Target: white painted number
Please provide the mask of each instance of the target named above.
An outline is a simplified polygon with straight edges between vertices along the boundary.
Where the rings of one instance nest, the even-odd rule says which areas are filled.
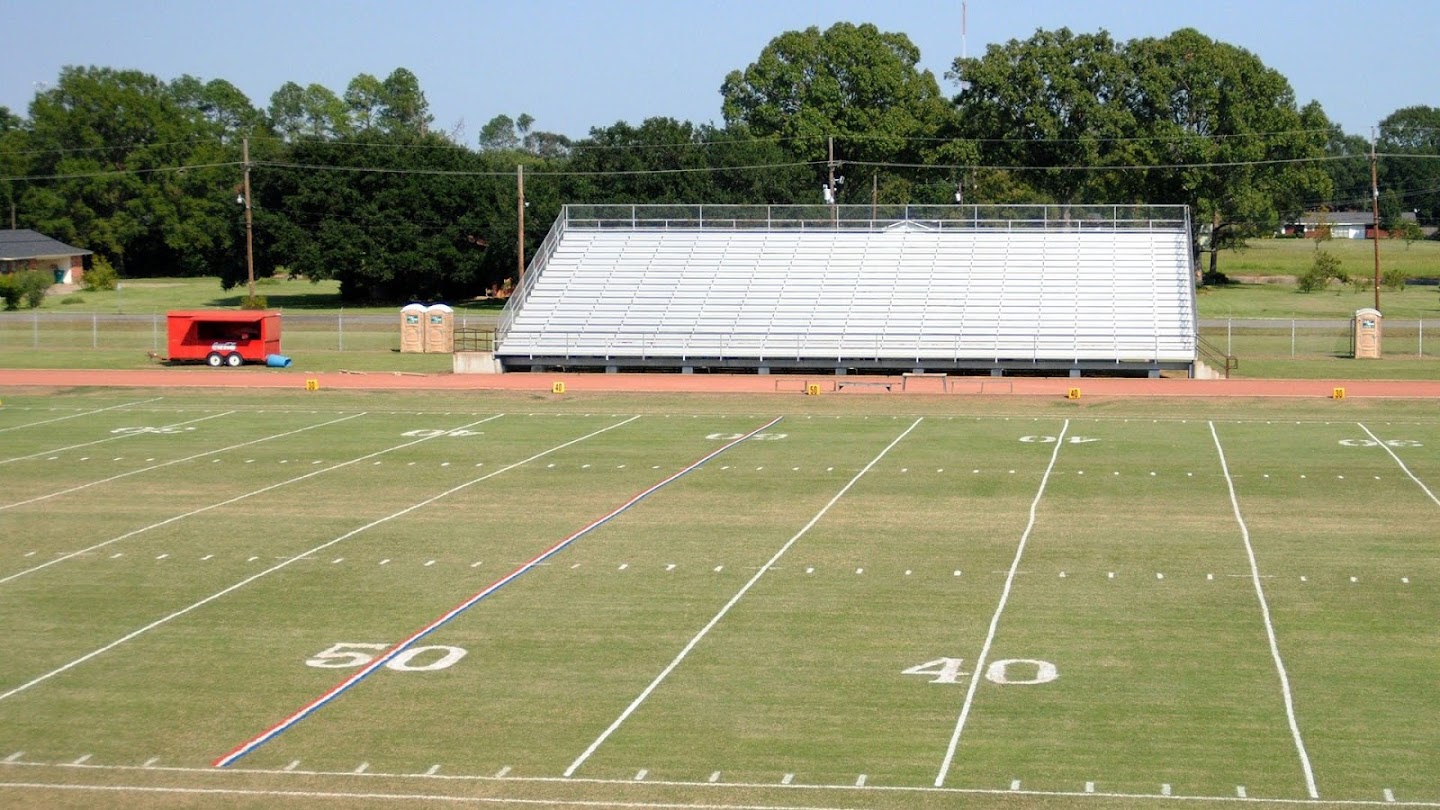
[[[1056,666],[1050,662],[1030,659],[1006,659],[993,662],[987,667],[985,677],[991,682],[1002,685],[1039,685],[1057,680],[1059,676]],[[968,674],[961,671],[964,665],[963,659],[953,658],[940,658],[903,670],[901,674],[934,676],[928,683],[959,683],[959,678]],[[1033,668],[1033,677],[1021,677],[1029,672],[1027,668]],[[1012,675],[1012,667],[1022,668],[1020,673]]]
[[[734,441],[742,438],[746,434],[736,433],[713,433],[706,436],[707,440],[722,441]],[[789,435],[785,433],[757,433],[749,438],[759,441],[771,441],[782,440]]]
[[[1057,437],[1053,436],[1039,435],[1022,436],[1019,440],[1024,443],[1053,443],[1057,441]],[[1092,437],[1076,436],[1071,436],[1066,439],[1066,443],[1073,444],[1080,444],[1100,441],[1100,439]]]
[[[1037,685],[1055,681],[1059,676],[1056,666],[1050,662],[1028,659],[1007,659],[994,661],[986,670],[986,678],[992,682],[1003,685]],[[1028,679],[1012,678],[1010,674],[1011,666],[1020,665],[1034,668],[1034,676]]]
[[[1382,442],[1387,446],[1396,448],[1417,447],[1424,447],[1423,443],[1415,440],[1392,439]],[[1342,446],[1355,447],[1372,447],[1377,446],[1380,442],[1368,439],[1344,439],[1339,441]]]
[[[953,658],[942,658],[931,661],[903,670],[902,675],[935,675],[929,683],[958,683],[957,678],[969,674],[960,671],[964,664],[963,659]]]
[[[463,658],[468,653],[463,648],[437,645],[411,648],[397,655],[385,664],[387,668],[397,671],[421,672],[436,671],[448,668]],[[317,668],[357,668],[371,663],[377,656],[369,651],[382,652],[392,646],[381,643],[362,643],[340,642],[306,660],[306,665]],[[444,651],[439,658],[429,664],[411,664],[416,658],[434,651]]]
[[[170,435],[188,431],[193,431],[197,429],[193,426],[189,426],[182,428],[166,426],[162,427],[150,427],[124,427],[112,429],[112,434],[123,434],[127,435],[140,434],[155,434]]]
[[[400,434],[405,437],[428,438],[442,436],[459,437],[483,435],[483,431],[474,431],[463,429],[446,430],[440,429],[416,429]]]
[[[308,666],[319,668],[353,668],[362,666],[373,660],[375,656],[363,650],[384,651],[388,645],[367,643],[338,643],[305,661]]]

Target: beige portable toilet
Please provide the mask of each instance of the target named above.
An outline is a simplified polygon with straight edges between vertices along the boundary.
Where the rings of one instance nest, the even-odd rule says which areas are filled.
[[[424,351],[436,353],[454,353],[454,319],[453,310],[450,306],[443,304],[435,304],[425,308],[425,328]]]
[[[411,303],[401,308],[401,353],[417,353],[425,351],[425,315],[426,307],[418,303]]]
[[[1356,312],[1353,323],[1354,329],[1353,341],[1355,358],[1381,358],[1381,327],[1382,315],[1378,310],[1371,308],[1362,308]]]

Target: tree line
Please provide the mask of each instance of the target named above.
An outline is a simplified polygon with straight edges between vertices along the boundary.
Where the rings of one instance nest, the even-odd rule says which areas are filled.
[[[838,203],[1184,204],[1190,206],[1197,245],[1211,254],[1273,230],[1306,209],[1368,207],[1370,142],[1331,123],[1318,103],[1298,104],[1287,78],[1244,49],[1184,28],[1165,37],[1117,41],[1109,34],[1046,29],[952,62],[943,87],[907,36],[865,23],[784,32],[720,83],[721,123],[700,124],[663,117],[598,126],[576,139],[539,129],[527,114],[492,117],[470,144],[461,130],[438,131],[417,76],[401,67],[383,78],[361,73],[339,93],[318,84],[285,83],[261,109],[228,81],[184,76],[167,81],[135,70],[67,66],[54,85],[38,91],[23,116],[0,107],[0,205],[16,224],[95,251],[125,276],[218,275],[227,289],[246,280],[241,148],[248,144],[256,271],[338,280],[346,300],[370,302],[467,298],[496,287],[517,274],[517,166],[525,170],[527,254],[542,239],[564,203],[816,204],[829,178],[831,143],[843,183],[832,190]],[[1423,223],[1440,219],[1440,108],[1411,106],[1382,120],[1377,141],[1385,219],[1414,211]]]

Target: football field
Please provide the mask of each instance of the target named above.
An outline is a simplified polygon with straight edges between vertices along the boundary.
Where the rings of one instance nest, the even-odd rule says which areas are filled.
[[[6,393],[0,423],[0,805],[46,807],[480,806],[798,808],[1440,805],[1440,411],[1433,402],[1338,400],[1058,400],[1002,396],[703,396],[127,391],[98,389],[49,395]]]

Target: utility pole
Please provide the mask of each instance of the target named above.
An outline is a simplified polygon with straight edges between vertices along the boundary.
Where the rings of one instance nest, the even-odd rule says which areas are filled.
[[[248,294],[252,302],[255,297],[255,285],[253,255],[253,227],[250,178],[250,165],[248,146],[248,136],[242,139],[243,188],[246,229],[246,251]]]
[[[519,292],[523,285],[525,265],[524,223],[526,207],[524,189],[523,164],[517,164],[517,187],[518,219],[517,242],[518,270],[516,292]]]
[[[1379,245],[1380,233],[1380,216],[1378,182],[1378,174],[1377,135],[1376,130],[1372,126],[1372,142],[1371,161],[1373,218],[1374,272],[1373,284],[1374,292],[1374,307],[1376,311],[1380,311],[1380,249]]]

